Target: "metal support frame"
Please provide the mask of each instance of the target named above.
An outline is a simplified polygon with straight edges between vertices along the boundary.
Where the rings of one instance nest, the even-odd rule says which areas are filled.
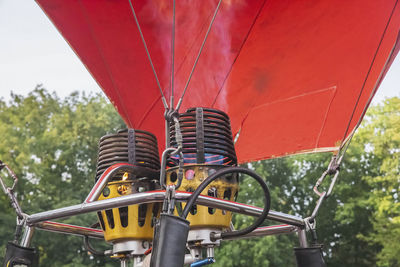
[[[83,203],[30,215],[23,214],[24,235],[19,245],[29,247],[35,228],[53,232],[103,239],[104,235],[102,230],[89,227],[85,227],[49,221],[52,220],[108,209],[117,208],[130,205],[163,202],[167,195],[167,191],[163,190],[140,193],[103,200],[97,200],[107,182],[114,173],[122,169],[130,170],[133,166],[124,164],[120,164],[114,166],[101,176]],[[284,225],[276,225],[264,227],[260,227],[245,235],[233,238],[226,238],[222,240],[249,238],[280,234],[298,233],[300,247],[307,247],[306,230],[309,230],[310,217],[305,219],[300,217],[270,210],[267,219],[277,222],[284,223]],[[257,207],[204,195],[200,195],[197,199],[196,204],[256,217],[260,216],[264,212],[262,208]],[[188,192],[176,191],[174,195],[175,201],[184,202],[188,200],[193,193]],[[6,187],[2,180],[0,180],[4,191],[8,193],[13,190]],[[326,193],[324,192],[319,203],[321,203]],[[121,266],[128,263],[123,260]],[[319,205],[317,205],[315,213],[318,211]],[[17,180],[13,176],[15,184]]]
[[[299,243],[300,247],[304,248],[308,247],[307,237],[306,234],[306,230],[304,229],[299,229],[298,232]]]
[[[274,235],[283,234],[288,234],[302,231],[302,229],[298,227],[291,225],[274,225],[270,226],[262,227],[257,228],[253,231],[248,234],[239,237],[227,238],[221,240],[226,240],[245,239],[259,237]]]
[[[119,171],[131,171],[134,167],[133,165],[125,163],[119,163],[110,167],[103,173],[95,184],[85,200],[84,203],[89,203],[97,200],[99,197],[104,188],[113,176],[113,175]]]
[[[165,195],[165,190],[160,191],[153,191],[135,194],[109,199],[96,201],[89,203],[85,203],[39,213],[27,216],[26,220],[27,224],[31,226],[41,222],[92,212],[137,204],[141,204],[159,202],[163,202]],[[208,196],[200,195],[196,203],[197,204],[215,208],[221,209],[252,216],[259,216],[263,209],[261,208],[244,204],[216,198]],[[303,218],[271,210],[267,218],[273,221],[292,225],[300,227],[304,227],[305,225]],[[186,201],[192,194],[188,192],[177,191],[175,197],[178,202]]]
[[[273,235],[297,233],[299,238],[300,247],[308,247],[306,235],[306,230],[303,228],[291,225],[285,224],[283,225],[271,225],[273,226],[260,227],[248,234],[244,235],[240,237],[223,239],[223,241],[228,240],[244,239],[260,237]],[[42,230],[59,233],[76,235],[79,236],[85,236],[93,238],[103,239],[104,237],[102,230],[93,228],[55,222],[50,221],[46,221],[35,224],[35,228]]]
[[[22,223],[24,219],[25,216],[22,210],[14,193],[14,191],[18,182],[18,178],[8,165],[4,163],[0,160],[0,172],[4,167],[13,180],[13,185],[10,187],[8,187],[1,176],[0,177],[0,183],[1,187],[4,192],[9,198],[11,202],[11,204],[15,211],[17,215],[18,223]]]
[[[38,229],[39,229],[57,233],[70,234],[79,236],[95,238],[100,239],[104,239],[104,235],[102,230],[89,227],[85,227],[62,223],[49,221],[44,221],[46,222],[40,222],[34,225]]]
[[[24,233],[22,239],[20,243],[21,246],[25,247],[29,247],[35,230],[35,228],[30,226],[25,226]]]
[[[223,239],[223,241],[227,240],[244,239],[260,237],[268,236],[272,235],[285,234],[297,233],[299,237],[300,247],[307,247],[306,229],[291,225],[284,224],[286,225],[275,225],[263,227],[260,227],[248,234],[244,235],[240,237],[229,238]],[[36,228],[39,229],[58,233],[71,234],[80,236],[84,236],[96,238],[103,238],[103,234],[101,230],[92,228],[60,223],[56,222],[46,221],[44,222],[36,223]],[[192,255],[186,255],[185,260],[185,264],[192,264],[195,260]],[[214,251],[212,247],[207,247],[207,258],[214,258]],[[140,264],[142,259],[140,258],[134,258],[134,261],[138,261]],[[120,264],[127,264],[127,259],[123,259],[126,261]]]
[[[137,204],[141,204],[159,202],[163,202],[167,191],[153,191],[141,193],[109,199],[80,204],[30,215],[25,218],[29,229],[37,228],[43,230],[54,232],[102,239],[104,236],[101,229],[97,229],[49,221],[50,220],[58,219],[102,210]],[[298,233],[300,245],[300,247],[307,247],[306,230],[306,225],[303,218],[271,210],[267,218],[274,221],[286,224],[283,225],[276,225],[258,228],[252,232],[243,236],[236,238],[228,238],[223,240],[250,238],[273,235],[282,234]],[[257,207],[208,196],[200,195],[196,203],[197,204],[230,211],[251,216],[259,216],[262,212],[262,208]],[[177,191],[175,194],[176,201],[186,201],[193,193]],[[24,231],[29,233],[31,231]],[[29,240],[30,242],[31,234]]]

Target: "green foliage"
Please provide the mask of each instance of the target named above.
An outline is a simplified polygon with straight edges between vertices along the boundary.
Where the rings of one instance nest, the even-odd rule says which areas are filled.
[[[39,86],[26,97],[14,95],[9,103],[0,102],[0,158],[15,170],[17,176],[21,178],[16,191],[21,192],[18,196],[21,205],[26,213],[33,213],[80,203],[89,192],[94,182],[97,154],[97,146],[99,138],[107,133],[125,126],[111,105],[106,102],[100,95],[88,96],[75,93],[64,99],[60,99],[54,94],[50,94]],[[96,262],[82,249],[82,239],[72,236],[58,235],[37,231],[33,243],[41,251],[41,266],[97,266]],[[12,239],[12,234],[15,223],[15,217],[6,198],[2,194],[0,200],[0,206],[3,210],[0,223],[1,251],[3,256],[6,241]],[[74,223],[82,225],[89,225],[97,221],[94,215],[75,217],[64,221],[68,223]]]
[[[82,202],[93,184],[97,152],[97,144],[100,137],[125,126],[115,111],[100,95],[88,96],[75,93],[63,100],[39,87],[26,97],[14,95],[9,103],[0,100],[0,159],[9,164],[21,179],[17,189],[19,200],[25,212],[32,213],[57,208]],[[400,206],[399,202],[400,166],[400,98],[391,98],[381,105],[371,108],[351,144],[342,165],[338,182],[331,197],[325,201],[317,218],[318,240],[323,244],[328,266],[400,266]],[[248,166],[264,177],[270,188],[272,200],[271,209],[305,217],[310,215],[317,199],[311,189],[330,161],[331,154],[315,154],[289,157],[252,163]],[[296,235],[282,235],[268,237],[224,242],[216,251],[216,266],[295,266],[293,249],[298,243]],[[92,257],[82,248],[82,240],[76,237],[37,231],[33,243],[41,251],[41,266],[112,266],[111,261]],[[15,216],[4,194],[0,194],[0,255],[4,255],[4,248],[7,240],[12,240],[15,223]],[[261,190],[252,179],[243,177],[238,201],[252,205],[262,206]],[[95,215],[85,215],[63,220],[68,223],[89,225],[96,221]],[[254,218],[235,214],[233,223],[236,229],[244,228],[252,223]],[[326,181],[321,188],[327,187],[330,181]],[[265,225],[273,224],[269,220]]]
[[[356,134],[348,150],[340,172],[339,180],[331,197],[325,201],[317,217],[318,240],[324,245],[325,258],[328,266],[400,266],[400,206],[398,197],[400,176],[400,98],[392,98],[381,105],[371,108],[365,118],[364,122]],[[330,162],[331,154],[316,154],[289,157],[258,162],[249,165],[265,178],[270,188],[272,200],[272,209],[305,217],[311,214],[317,199],[312,191],[313,185]],[[216,266],[295,266],[292,248],[299,244],[294,236],[277,236],[258,239],[229,242],[224,243],[222,248],[216,252],[217,258]],[[251,179],[244,179],[240,187],[239,201],[253,205],[262,206],[261,191]],[[242,228],[250,224],[253,220],[237,214],[234,218],[235,228]],[[325,181],[325,187],[330,181]]]
[[[367,205],[371,208],[372,212],[371,220],[373,225],[373,231],[360,237],[372,245],[376,245],[382,248],[377,255],[377,266],[400,266],[400,204],[399,200],[400,182],[400,98],[393,98],[386,101],[384,105],[377,106],[369,112],[369,118],[360,131],[356,142],[368,145],[366,153],[364,155],[364,161],[371,167],[371,171],[365,174],[362,178],[371,188],[367,201]]]

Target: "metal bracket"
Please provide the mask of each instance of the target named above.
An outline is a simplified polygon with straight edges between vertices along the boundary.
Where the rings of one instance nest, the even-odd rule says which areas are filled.
[[[180,187],[183,177],[183,155],[181,147],[176,148],[176,149],[171,147],[164,150],[162,157],[160,173],[160,185],[165,189],[167,188],[166,181],[166,167],[167,159],[169,154],[172,155],[179,154],[180,160],[178,174],[178,182],[175,187],[176,190]]]
[[[203,109],[201,108],[196,108],[196,147],[197,151],[196,155],[197,163],[201,163],[199,164],[205,163],[205,153],[204,144],[205,140],[204,133],[204,118]]]
[[[325,171],[317,181],[313,189],[313,190],[317,195],[321,197],[324,193],[325,194],[325,198],[329,197],[333,190],[333,188],[335,184],[339,174],[340,168],[340,161],[337,161],[337,155],[334,155],[331,160],[326,171]],[[332,175],[333,175],[333,178],[327,192],[319,192],[318,188],[323,182],[326,177]]]
[[[324,171],[320,178],[317,181],[314,187],[313,186],[313,190],[319,197],[319,198],[313,211],[311,215],[304,219],[305,225],[306,225],[306,229],[311,231],[313,244],[317,242],[316,230],[316,223],[315,219],[322,204],[324,200],[330,196],[332,192],[338,177],[340,169],[341,157],[338,161],[338,156],[334,155],[331,160],[326,171]],[[333,176],[332,180],[327,191],[320,192],[319,187],[323,182],[327,176]]]
[[[0,176],[0,181],[4,192],[7,194],[8,191],[13,191],[15,188],[18,182],[18,178],[15,174],[9,167],[9,166],[0,160],[0,171],[4,168],[5,168],[13,179],[13,183],[12,187],[6,187],[5,183],[4,182]]]
[[[13,178],[13,184],[11,187],[7,187],[1,176],[0,177],[0,183],[3,190],[5,194],[9,197],[11,204],[15,211],[17,215],[18,224],[21,224],[26,216],[23,212],[14,193],[14,190],[18,182],[18,178],[15,174],[9,167],[9,166],[1,161],[0,162],[0,171],[4,168],[8,171],[9,175]]]
[[[128,130],[128,162],[133,165],[136,164],[136,134],[134,129],[130,128]]]
[[[179,154],[178,182],[175,189],[177,189],[180,187],[183,177],[183,169],[184,159],[182,151],[183,147],[183,139],[182,134],[180,129],[179,118],[179,114],[177,110],[171,109],[166,109],[164,115],[166,122],[166,143],[168,147],[170,145],[169,128],[171,123],[174,123],[176,135],[175,136],[178,147],[176,148],[170,147],[165,149],[162,154],[160,174],[160,184],[165,190],[167,187],[165,180],[166,172],[166,166],[169,153],[171,155]]]
[[[175,195],[176,195],[175,185],[168,185],[166,188],[166,192],[164,201],[163,206],[163,212],[169,214],[173,214],[175,207],[175,203],[176,199]]]

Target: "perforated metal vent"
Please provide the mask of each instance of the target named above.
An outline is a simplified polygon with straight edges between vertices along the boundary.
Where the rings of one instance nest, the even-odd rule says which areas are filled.
[[[152,134],[146,131],[130,129],[119,130],[116,134],[105,135],[101,138],[99,144],[99,150],[96,176],[96,180],[100,177],[103,172],[109,167],[117,163],[129,163],[134,165],[144,167],[157,172],[160,168],[160,164],[157,141],[156,137]]]
[[[237,165],[237,160],[231,133],[230,121],[228,115],[221,111],[215,109],[205,108],[190,108],[184,113],[179,114],[179,118],[180,126],[183,137],[183,144],[184,164],[207,164],[230,165]],[[175,136],[175,127],[172,123],[170,127],[170,134],[171,146],[177,147]],[[170,166],[177,166],[177,157],[170,157],[168,164]]]

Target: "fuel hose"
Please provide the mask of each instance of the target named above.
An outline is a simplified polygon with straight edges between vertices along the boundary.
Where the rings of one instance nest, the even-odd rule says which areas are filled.
[[[188,200],[186,205],[181,215],[181,218],[186,219],[192,207],[195,203],[200,194],[210,183],[219,178],[225,175],[237,173],[240,174],[245,174],[255,179],[259,184],[263,190],[264,194],[264,208],[261,214],[254,223],[250,226],[246,228],[240,230],[229,232],[225,232],[221,233],[221,239],[235,237],[247,234],[251,232],[261,225],[267,217],[270,209],[270,195],[268,187],[265,181],[258,174],[251,170],[241,167],[228,167],[219,170],[205,179],[198,187],[193,193]]]

